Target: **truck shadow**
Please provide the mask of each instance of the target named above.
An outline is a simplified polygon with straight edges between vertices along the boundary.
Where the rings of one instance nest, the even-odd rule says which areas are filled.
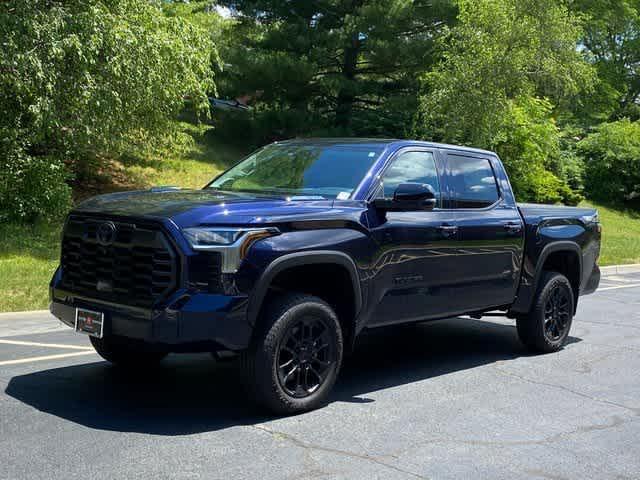
[[[217,364],[207,355],[175,355],[165,360],[160,368],[142,373],[124,372],[104,362],[96,362],[46,370],[13,377],[5,390],[6,394],[39,410],[91,428],[162,435],[183,435],[217,430],[239,425],[252,425],[272,418],[259,414],[241,388],[238,370],[235,364]],[[514,326],[475,320],[458,318],[433,323],[379,330],[363,335],[353,355],[348,358],[329,402],[374,402],[366,396],[373,392],[476,367],[528,355],[518,340]],[[572,337],[569,342],[581,341]]]

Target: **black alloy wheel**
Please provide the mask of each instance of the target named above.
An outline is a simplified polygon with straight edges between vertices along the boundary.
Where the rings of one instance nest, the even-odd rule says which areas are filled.
[[[570,323],[573,308],[572,304],[571,293],[565,285],[559,284],[553,288],[545,304],[544,317],[545,315],[544,331],[545,335],[551,342],[555,342],[564,336],[567,327]]]
[[[295,398],[304,398],[316,392],[325,381],[329,370],[335,365],[336,359],[335,347],[331,335],[330,328],[322,318],[309,316],[300,319],[290,326],[279,346],[277,358],[278,378],[280,385],[286,393]]]
[[[311,295],[300,293],[288,293],[272,299],[266,309],[252,346],[240,355],[240,362],[244,373],[245,385],[251,398],[273,413],[289,415],[315,409],[326,403],[337,378],[343,359],[343,337],[341,324],[333,308],[322,299]]]
[[[544,271],[541,276],[539,287],[531,309],[528,313],[516,317],[518,335],[523,344],[532,352],[541,353],[549,353],[558,351],[567,343],[575,309],[574,290],[567,277],[558,272]]]

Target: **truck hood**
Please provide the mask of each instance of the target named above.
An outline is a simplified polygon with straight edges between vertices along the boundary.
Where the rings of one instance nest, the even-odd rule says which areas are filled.
[[[170,219],[181,228],[200,225],[268,224],[281,222],[293,217],[302,220],[324,217],[335,217],[337,212],[331,200],[322,200],[288,199],[284,197],[254,195],[246,193],[231,193],[212,190],[155,190],[125,192],[98,196],[87,200],[76,207],[75,212],[150,218]]]

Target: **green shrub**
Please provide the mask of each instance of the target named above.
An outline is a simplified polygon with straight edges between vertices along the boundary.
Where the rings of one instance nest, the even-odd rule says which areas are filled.
[[[5,140],[0,143],[0,222],[10,221],[27,222],[33,222],[39,218],[49,219],[58,217],[65,213],[70,206],[71,190],[66,182],[68,174],[64,164],[59,160],[42,156],[36,157],[28,155],[21,146],[14,141]]]
[[[509,107],[504,114],[503,123],[497,132],[494,147],[504,162],[519,201],[532,201],[544,203],[556,203],[560,202],[571,205],[576,205],[584,198],[576,191],[572,190],[565,180],[560,177],[557,167],[561,157],[560,146],[560,132],[551,116],[551,105],[548,101],[529,97],[531,98],[520,98],[518,102],[510,102]]]
[[[640,121],[632,122],[626,118],[616,122],[601,124],[594,133],[590,134],[578,144],[578,148],[585,160],[585,187],[588,193],[594,198],[616,203],[635,199],[640,197]]]
[[[584,160],[577,148],[577,144],[582,137],[584,137],[584,132],[579,128],[568,125],[564,127],[561,133],[560,146],[560,155],[553,168],[559,177],[573,190],[577,192],[584,192],[584,181],[585,169]]]

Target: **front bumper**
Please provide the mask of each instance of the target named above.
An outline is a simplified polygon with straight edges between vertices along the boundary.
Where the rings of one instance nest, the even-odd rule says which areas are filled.
[[[226,289],[211,280],[217,277],[215,259],[192,251],[173,223],[118,216],[89,214],[76,214],[80,225],[69,238],[76,248],[69,253],[75,268],[83,273],[82,278],[76,280],[81,285],[96,282],[95,288],[77,288],[64,282],[62,276],[64,264],[56,270],[50,284],[50,311],[65,324],[74,327],[76,308],[80,307],[104,313],[104,335],[129,338],[167,347],[168,351],[185,351],[242,350],[247,348],[252,334],[247,314],[248,294],[235,289]],[[118,262],[148,262],[151,251],[166,263],[163,254],[172,257],[177,267],[171,272],[174,281],[162,292],[153,293],[150,298],[131,298],[145,290],[135,288],[137,282],[142,282],[144,287],[154,289],[158,279],[166,277],[166,265],[162,264],[162,269],[152,271],[150,284],[148,269],[136,270],[107,268]],[[120,250],[129,250],[120,258],[113,247],[108,253],[114,256],[110,264],[105,257],[95,262],[95,248],[88,248],[98,244],[97,227],[90,229],[98,220],[115,223],[122,233],[113,243]],[[99,282],[86,272],[107,270],[107,277],[118,275],[131,279],[116,286],[129,290],[129,295],[98,294]],[[90,256],[90,268],[78,261],[78,256]],[[158,241],[165,247],[158,253]],[[162,237],[158,240],[157,232],[162,232]]]
[[[75,326],[75,313],[77,307],[103,312],[105,316],[104,337],[117,336],[140,340],[150,343],[166,345],[173,351],[210,351],[223,349],[237,351],[247,348],[251,337],[252,329],[247,320],[248,297],[211,294],[198,292],[178,291],[167,300],[164,305],[149,309],[120,305],[80,296],[55,288],[55,276],[50,292],[51,299],[50,308],[51,313],[71,328]]]

